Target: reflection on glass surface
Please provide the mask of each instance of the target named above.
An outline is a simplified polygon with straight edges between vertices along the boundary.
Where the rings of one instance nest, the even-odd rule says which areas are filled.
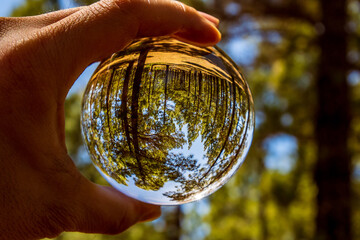
[[[145,38],[134,42],[125,50],[117,53],[101,63],[89,82],[84,95],[82,110],[82,130],[89,152],[96,167],[113,186],[124,193],[141,201],[162,205],[175,205],[197,200],[214,192],[230,178],[243,162],[250,145],[254,128],[253,102],[249,88],[243,77],[233,62],[218,48],[200,48],[169,38]]]

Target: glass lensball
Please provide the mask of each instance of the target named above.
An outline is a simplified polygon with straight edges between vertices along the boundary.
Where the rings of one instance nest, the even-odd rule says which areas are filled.
[[[251,143],[254,127],[253,100],[248,86],[238,68],[226,54],[216,47],[201,48],[166,37],[161,38],[146,38],[135,41],[129,46],[101,63],[90,80],[84,94],[81,113],[82,131],[89,152],[95,166],[112,186],[129,196],[144,202],[161,205],[176,205],[198,200],[212,193],[226,183],[243,162]]]

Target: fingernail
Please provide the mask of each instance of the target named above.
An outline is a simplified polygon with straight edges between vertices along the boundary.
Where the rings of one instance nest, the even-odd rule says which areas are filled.
[[[218,27],[220,20],[217,18],[213,16],[203,12],[199,11],[198,11],[200,14],[202,16],[212,23],[214,26]]]

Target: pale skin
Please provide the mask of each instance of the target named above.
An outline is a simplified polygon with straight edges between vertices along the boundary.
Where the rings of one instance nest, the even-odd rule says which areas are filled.
[[[183,41],[202,46],[215,45],[220,39],[220,34],[216,28],[218,23],[217,19],[180,3],[168,0],[103,0],[90,6],[54,12],[39,16],[20,18],[0,18],[0,169],[1,173],[0,190],[0,239],[37,239],[47,237],[54,237],[65,231],[78,231],[88,233],[98,233],[113,234],[120,233],[135,223],[154,219],[160,216],[160,207],[143,203],[132,199],[111,188],[94,184],[82,176],[76,168],[66,151],[64,128],[64,102],[69,89],[82,71],[91,63],[102,59],[123,48],[136,38],[150,36],[170,35]]]

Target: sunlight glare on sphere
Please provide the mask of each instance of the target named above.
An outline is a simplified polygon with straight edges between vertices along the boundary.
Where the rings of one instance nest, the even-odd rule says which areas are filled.
[[[161,205],[176,205],[198,200],[214,192],[227,182],[243,162],[250,146],[254,129],[253,101],[249,87],[236,65],[217,47],[201,48],[166,37],[160,38],[146,38],[135,41],[124,50],[117,53],[101,63],[89,81],[83,97],[81,119],[83,136],[94,165],[112,186],[127,195],[144,202]]]

